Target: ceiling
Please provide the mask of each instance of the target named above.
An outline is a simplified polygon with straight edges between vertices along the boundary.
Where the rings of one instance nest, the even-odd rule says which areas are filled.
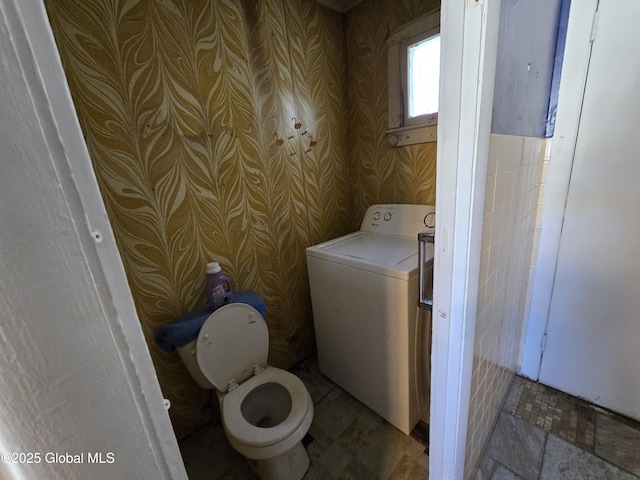
[[[337,11],[341,13],[344,13],[348,11],[363,0],[315,0],[319,3],[327,7]]]

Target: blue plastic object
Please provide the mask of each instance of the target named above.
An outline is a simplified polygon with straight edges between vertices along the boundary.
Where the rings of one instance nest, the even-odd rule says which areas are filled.
[[[178,348],[183,346],[196,339],[203,324],[210,315],[214,312],[208,304],[181,317],[172,323],[164,325],[158,328],[155,333],[155,340],[160,349],[166,352],[171,352]],[[264,317],[266,313],[266,304],[254,291],[245,291],[243,292],[236,292],[233,297],[233,303],[244,303],[253,307]]]

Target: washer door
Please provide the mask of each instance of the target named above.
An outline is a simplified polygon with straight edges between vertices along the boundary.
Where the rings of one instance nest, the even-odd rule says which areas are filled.
[[[234,378],[238,384],[252,375],[255,364],[266,365],[269,342],[269,337],[266,322],[257,310],[247,304],[235,303],[220,308],[210,315],[203,325],[199,333],[197,347],[197,361],[204,375],[214,386],[218,390],[225,393],[228,389],[228,382]]]

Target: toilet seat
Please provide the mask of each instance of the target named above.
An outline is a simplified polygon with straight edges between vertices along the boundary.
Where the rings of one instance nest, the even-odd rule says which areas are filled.
[[[223,397],[221,410],[223,423],[228,436],[232,437],[235,441],[250,447],[265,447],[281,441],[289,436],[306,420],[309,407],[312,402],[304,384],[298,377],[286,371],[272,367],[267,367],[264,371],[246,381]],[[276,426],[265,428],[252,425],[244,417],[241,410],[241,406],[245,397],[258,387],[268,383],[277,383],[288,390],[292,402],[291,409],[286,419]]]
[[[265,366],[268,354],[269,342],[268,328],[264,319],[257,310],[248,304],[238,303],[232,303],[219,308],[206,319],[199,332],[196,355],[198,365],[205,376],[218,391],[227,392],[231,385],[239,384],[254,374],[255,365]]]

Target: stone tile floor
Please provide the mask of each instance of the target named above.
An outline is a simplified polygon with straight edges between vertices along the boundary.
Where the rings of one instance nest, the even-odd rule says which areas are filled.
[[[318,370],[317,361],[313,359],[296,367],[293,372],[303,380],[314,402],[314,418],[307,437],[304,442],[310,455],[311,465],[303,480],[363,479],[428,479],[428,427],[421,423],[411,436],[405,435],[322,375]],[[227,442],[221,425],[208,424],[181,441],[180,448],[190,480],[237,479],[256,480],[245,460]]]
[[[640,480],[640,423],[611,413],[553,389],[516,376],[500,414],[474,480]],[[403,434],[321,374],[314,359],[298,366],[294,371],[304,382],[313,399],[315,410],[314,419],[305,442],[312,464],[303,480],[424,479],[428,478],[428,428],[417,428],[410,437]],[[221,424],[208,424],[180,442],[180,447],[190,480],[235,479],[256,480],[245,460],[227,443]]]
[[[640,423],[614,414],[564,393],[520,377],[516,377],[498,419],[475,479],[480,480],[559,480],[563,479],[636,480],[640,478]]]

